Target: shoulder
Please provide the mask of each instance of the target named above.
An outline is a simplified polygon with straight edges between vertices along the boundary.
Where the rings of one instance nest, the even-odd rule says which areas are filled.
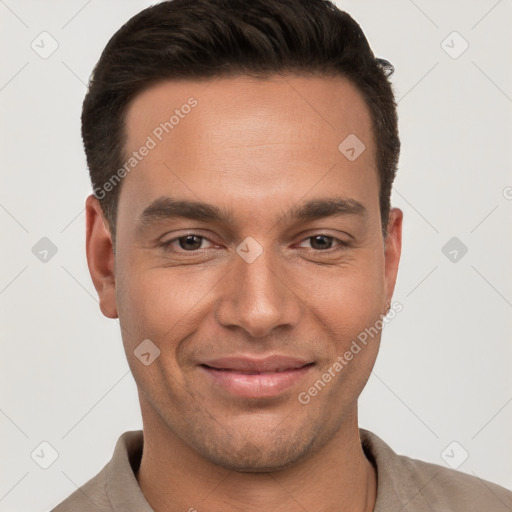
[[[111,512],[115,510],[130,510],[132,506],[143,512],[148,512],[152,510],[142,494],[134,473],[140,463],[143,444],[143,431],[127,431],[120,436],[117,442],[111,459],[98,474],[78,488],[55,508],[50,512]]]
[[[107,477],[109,466],[108,463],[99,473],[84,484],[70,495],[50,512],[105,512],[113,510],[107,492]]]
[[[469,512],[473,511],[500,512],[512,511],[512,491],[476,476],[442,466],[395,453],[381,438],[366,430],[360,429],[361,442],[365,453],[377,469],[378,486],[375,512],[385,511],[399,504],[403,511]]]
[[[402,465],[412,476],[418,487],[419,491],[433,510],[442,510],[446,512],[457,511],[474,511],[499,512],[512,511],[512,491],[493,483],[472,475],[453,469],[404,456],[398,455]]]

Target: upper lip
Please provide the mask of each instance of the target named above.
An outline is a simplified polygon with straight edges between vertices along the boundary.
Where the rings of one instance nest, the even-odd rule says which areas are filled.
[[[262,358],[258,358],[245,356],[229,357],[225,357],[204,361],[200,364],[219,369],[240,371],[261,372],[273,372],[297,369],[312,363],[312,361],[281,355],[273,355]]]

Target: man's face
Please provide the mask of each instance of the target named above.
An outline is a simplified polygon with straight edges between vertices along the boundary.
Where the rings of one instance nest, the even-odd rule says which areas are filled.
[[[161,83],[146,90],[133,100],[126,114],[127,154],[138,151],[151,137],[156,144],[124,179],[119,202],[113,293],[101,292],[103,311],[119,317],[128,360],[139,390],[143,419],[212,462],[239,471],[261,471],[281,468],[312,454],[331,440],[342,425],[355,419],[357,399],[371,372],[378,350],[380,334],[372,339],[305,404],[298,400],[348,349],[359,334],[382,317],[394,287],[400,250],[401,211],[392,209],[388,236],[384,245],[379,206],[379,186],[369,110],[357,89],[343,78],[308,78],[293,75],[257,81],[248,77],[225,78],[203,83],[188,81]],[[187,207],[189,216],[172,215],[171,200],[197,202],[213,206],[220,218]],[[161,354],[147,366],[133,353],[143,340],[151,340]],[[179,120],[169,132],[153,131],[179,109]],[[338,145],[353,133],[365,147],[351,137],[354,151]],[[191,96],[198,102],[193,108],[180,109]]]

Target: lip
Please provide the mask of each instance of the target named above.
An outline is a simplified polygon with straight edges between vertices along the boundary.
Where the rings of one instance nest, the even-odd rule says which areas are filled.
[[[311,369],[314,363],[306,360],[285,356],[275,355],[259,359],[249,357],[227,357],[206,361],[199,365],[200,370],[208,375],[211,381],[233,395],[245,398],[269,398],[281,394],[299,382]]]

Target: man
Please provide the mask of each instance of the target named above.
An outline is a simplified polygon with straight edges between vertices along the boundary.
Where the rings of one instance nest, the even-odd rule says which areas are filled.
[[[87,259],[104,316],[119,319],[126,353],[139,393],[144,431],[128,432],[120,437],[111,463],[54,511],[340,511],[512,511],[512,493],[499,486],[459,472],[398,455],[374,434],[358,427],[357,400],[368,379],[378,353],[382,325],[401,305],[391,304],[401,250],[402,211],[390,207],[390,194],[399,154],[396,106],[390,82],[391,64],[375,58],[358,24],[330,3],[322,0],[171,0],[146,9],[126,23],[108,43],[94,71],[82,111],[83,138],[94,191],[87,199]]]

